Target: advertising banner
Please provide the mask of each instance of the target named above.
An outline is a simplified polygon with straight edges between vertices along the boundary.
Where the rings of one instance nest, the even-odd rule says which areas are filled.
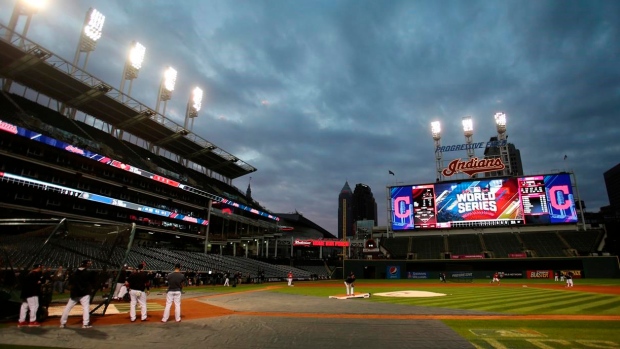
[[[408,272],[407,274],[407,278],[410,279],[429,279],[429,273],[427,272]]]
[[[560,174],[519,177],[511,177],[465,180],[430,184],[390,187],[391,213],[391,225],[393,231],[403,231],[407,230],[515,226],[533,224],[548,224],[577,223],[577,213],[569,174],[559,173]]]
[[[458,255],[452,254],[451,257],[451,259],[481,259],[485,258],[483,254],[472,254]]]
[[[400,266],[387,266],[386,269],[386,278],[389,279],[400,279]]]
[[[569,271],[573,273],[573,278],[575,279],[579,279],[583,278],[583,275],[581,270],[562,270],[559,272],[564,274],[562,275],[567,275]]]
[[[525,252],[521,252],[519,253],[509,253],[508,256],[510,258],[527,258],[527,254]]]
[[[515,278],[515,279],[524,277],[524,275],[523,271],[499,271],[498,273],[500,278]]]
[[[552,270],[527,270],[526,275],[527,279],[553,279],[554,274]]]

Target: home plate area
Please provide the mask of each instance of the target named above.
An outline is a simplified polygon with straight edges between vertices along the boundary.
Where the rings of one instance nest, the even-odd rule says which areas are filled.
[[[329,296],[330,299],[346,299],[365,298],[370,298],[370,293],[358,293],[360,294],[350,295]]]

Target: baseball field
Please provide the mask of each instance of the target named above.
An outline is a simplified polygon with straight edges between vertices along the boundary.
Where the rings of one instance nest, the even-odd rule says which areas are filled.
[[[343,280],[299,281],[289,288],[286,283],[244,284],[235,287],[211,286],[187,287],[183,299],[182,322],[161,324],[160,320],[165,302],[164,290],[153,290],[148,299],[149,319],[147,323],[129,323],[129,303],[113,302],[106,316],[92,316],[93,329],[81,329],[81,315],[70,316],[67,329],[58,329],[58,317],[52,316],[39,328],[17,328],[13,322],[0,323],[0,347],[114,348],[135,347],[142,342],[150,348],[168,347],[170,341],[183,346],[201,343],[210,348],[343,348],[353,347],[374,348],[538,348],[551,349],[620,348],[620,279],[575,279],[575,287],[567,288],[564,283],[550,280],[505,279],[499,284],[490,284],[488,280],[474,280],[470,283],[440,283],[434,280],[358,280],[355,285],[355,295],[370,294],[368,298],[333,299],[329,296],[345,296]],[[59,308],[63,307],[61,298],[57,303]]]

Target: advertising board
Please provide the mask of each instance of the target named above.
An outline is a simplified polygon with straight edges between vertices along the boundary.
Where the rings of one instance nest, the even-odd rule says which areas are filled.
[[[509,226],[545,224],[577,223],[577,215],[570,177],[566,172],[557,174],[520,177],[510,177],[475,179],[419,185],[390,187],[391,213],[391,225],[393,231],[401,231],[421,229],[440,229]]]

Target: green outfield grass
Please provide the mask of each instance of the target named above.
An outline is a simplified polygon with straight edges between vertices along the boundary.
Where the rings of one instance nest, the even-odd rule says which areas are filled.
[[[357,280],[355,289],[356,293],[375,293],[411,290],[426,291],[447,294],[441,297],[421,298],[403,298],[372,296],[367,299],[350,300],[356,302],[372,302],[484,311],[509,315],[569,315],[576,316],[571,320],[521,320],[516,316],[514,320],[478,320],[462,319],[442,321],[472,343],[476,348],[510,349],[533,348],[553,349],[560,348],[582,349],[589,348],[611,348],[620,349],[620,321],[579,320],[579,315],[620,315],[620,296],[564,288],[564,283],[545,280],[505,279],[500,286],[490,285],[488,280],[476,280],[472,283],[454,284],[440,284],[434,280]],[[284,293],[324,297],[344,293],[344,286],[340,280],[312,283],[297,283],[295,287],[284,287],[271,291]],[[579,285],[602,286],[612,288],[620,288],[620,279],[579,279],[574,282]]]

